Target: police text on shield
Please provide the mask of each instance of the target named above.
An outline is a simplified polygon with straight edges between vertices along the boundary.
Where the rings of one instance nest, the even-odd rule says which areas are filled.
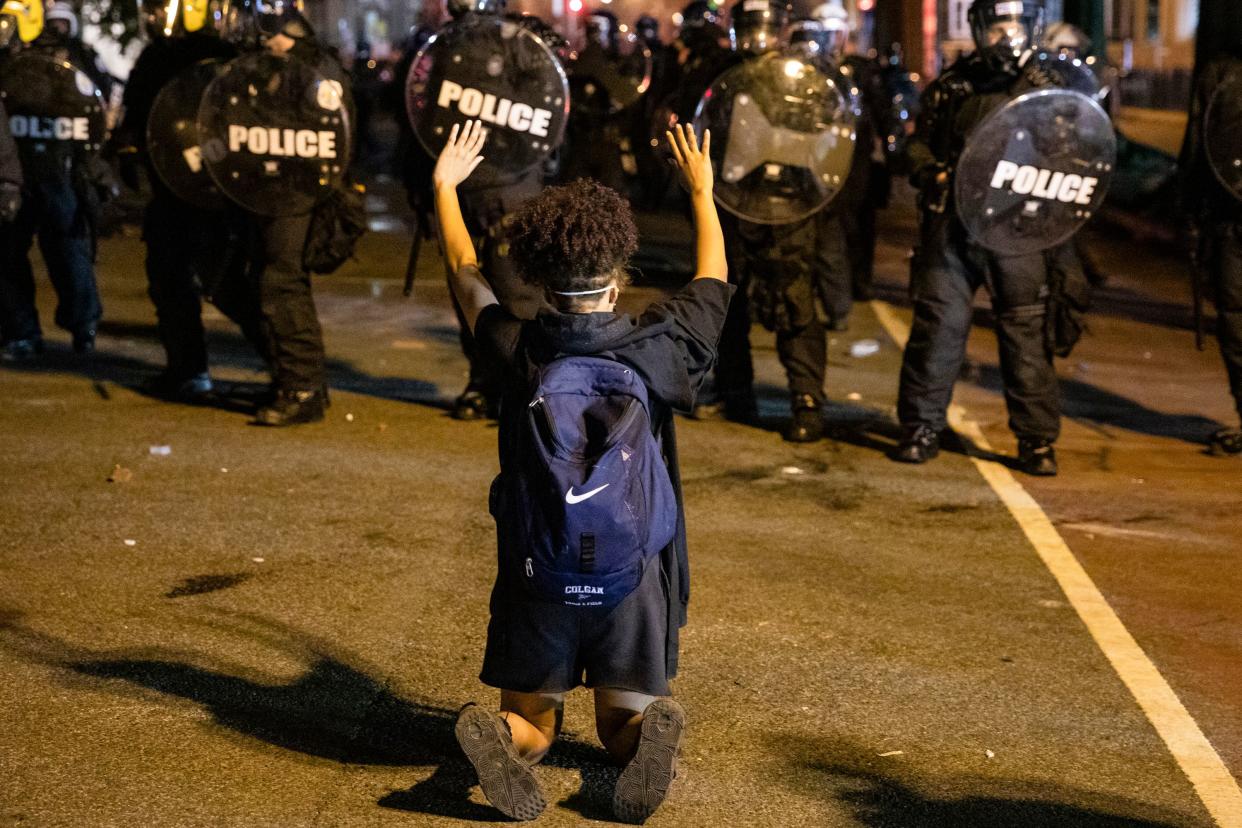
[[[505,127],[518,132],[526,132],[539,137],[547,137],[552,116],[551,111],[512,101],[446,80],[441,85],[438,101],[438,107],[450,109],[455,102],[459,112],[469,118],[478,118],[483,121]]]
[[[1029,166],[1021,166],[1011,161],[1003,160],[998,163],[990,187],[997,189],[1007,189],[1018,195],[1032,195],[1038,198],[1082,205],[1090,205],[1099,183],[1099,179]]]

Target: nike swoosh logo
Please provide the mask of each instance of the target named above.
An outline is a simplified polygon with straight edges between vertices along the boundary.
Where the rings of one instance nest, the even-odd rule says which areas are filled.
[[[574,505],[587,500],[606,489],[611,484],[606,484],[583,494],[575,494],[572,486],[566,495],[565,500],[567,504]]]

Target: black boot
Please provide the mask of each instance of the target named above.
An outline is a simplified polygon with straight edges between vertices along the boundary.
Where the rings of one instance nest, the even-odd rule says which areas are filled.
[[[255,423],[262,426],[281,427],[311,423],[323,420],[325,416],[325,396],[322,390],[308,391],[292,391],[284,390],[278,392],[271,403],[259,409],[256,415]]]
[[[41,338],[11,340],[0,347],[0,360],[8,362],[18,362],[28,360],[42,354],[44,350],[44,344]]]
[[[1019,456],[1018,465],[1020,470],[1029,475],[1047,477],[1057,476],[1058,472],[1058,466],[1054,449],[1050,441],[1042,439],[1019,439]]]
[[[491,408],[489,398],[479,389],[467,388],[454,402],[451,415],[455,419],[465,421],[472,421],[488,418]]]
[[[892,458],[900,462],[915,464],[923,464],[937,457],[940,451],[940,439],[939,432],[926,425],[908,427]]]
[[[824,431],[824,423],[821,403],[813,396],[809,394],[803,394],[792,397],[792,419],[782,434],[784,440],[795,443],[805,443],[816,442],[822,439]]]
[[[92,328],[88,328],[75,333],[72,339],[72,346],[75,353],[82,355],[91,354],[96,350],[96,330]]]
[[[1226,428],[1215,432],[1209,439],[1209,453],[1213,456],[1236,456],[1242,453],[1242,430]]]

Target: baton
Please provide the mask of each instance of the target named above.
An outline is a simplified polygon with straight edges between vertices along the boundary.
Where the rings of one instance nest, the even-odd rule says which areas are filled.
[[[412,294],[417,272],[417,266],[424,237],[427,233],[427,217],[423,211],[419,210],[416,215],[416,224],[404,278],[403,296],[409,298]]]
[[[1189,266],[1192,292],[1193,314],[1193,320],[1196,349],[1201,352],[1206,350],[1205,340],[1204,303],[1201,265],[1202,261],[1202,241],[1200,232],[1196,229],[1191,231],[1190,242]]]

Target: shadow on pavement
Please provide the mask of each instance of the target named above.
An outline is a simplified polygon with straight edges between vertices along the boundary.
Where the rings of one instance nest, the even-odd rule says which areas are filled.
[[[1201,415],[1189,414],[1171,414],[1151,409],[1139,402],[1079,380],[1060,378],[1063,416],[1070,418],[1095,422],[1142,434],[1179,440],[1197,445],[1204,445],[1209,434],[1223,427],[1221,423]],[[976,382],[980,387],[998,394],[1003,394],[1003,385],[998,368],[994,365],[979,365]]]
[[[30,373],[53,373],[78,374],[92,381],[103,399],[109,399],[104,383],[111,382],[153,399],[161,399],[146,386],[164,368],[163,364],[125,355],[112,350],[101,350],[85,358],[50,342],[46,353],[33,361],[7,364],[6,369]],[[329,357],[326,364],[331,389],[392,401],[411,403],[444,411],[451,409],[451,402],[441,396],[436,385],[419,379],[402,377],[378,377],[361,371],[349,362]],[[208,336],[212,367],[226,367],[259,372],[265,370],[262,362],[241,334],[212,331]],[[218,392],[204,405],[235,413],[253,413],[257,399],[267,391],[267,383],[217,381]],[[159,344],[155,325],[103,322],[99,328],[102,335],[124,339],[137,339]]]
[[[1013,780],[960,777],[932,780],[926,785],[911,772],[894,769],[903,760],[896,758],[878,759],[873,750],[827,739],[821,743],[784,739],[779,743],[782,750],[800,755],[797,768],[821,778],[820,793],[847,806],[862,825],[878,828],[1103,828],[1179,828],[1200,824],[1189,816],[1118,796],[1108,796],[1052,784]],[[941,790],[950,786],[961,795],[941,798],[917,789],[933,785]]]
[[[274,685],[248,676],[254,670],[210,655],[160,648],[97,651],[44,634],[22,624],[20,614],[0,609],[0,646],[27,661],[64,670],[74,679],[101,683],[111,691],[154,701],[165,695],[200,704],[222,728],[280,749],[350,765],[405,767],[435,766],[432,775],[405,791],[388,794],[377,802],[380,807],[479,821],[496,821],[495,809],[469,800],[477,778],[457,746],[453,733],[456,709],[397,697],[378,674],[326,642],[277,621],[252,614],[217,613],[194,622],[213,630],[249,638],[307,665],[296,680]],[[564,736],[544,763],[581,771],[583,789],[562,804],[589,817],[606,816],[616,775],[602,749]]]

